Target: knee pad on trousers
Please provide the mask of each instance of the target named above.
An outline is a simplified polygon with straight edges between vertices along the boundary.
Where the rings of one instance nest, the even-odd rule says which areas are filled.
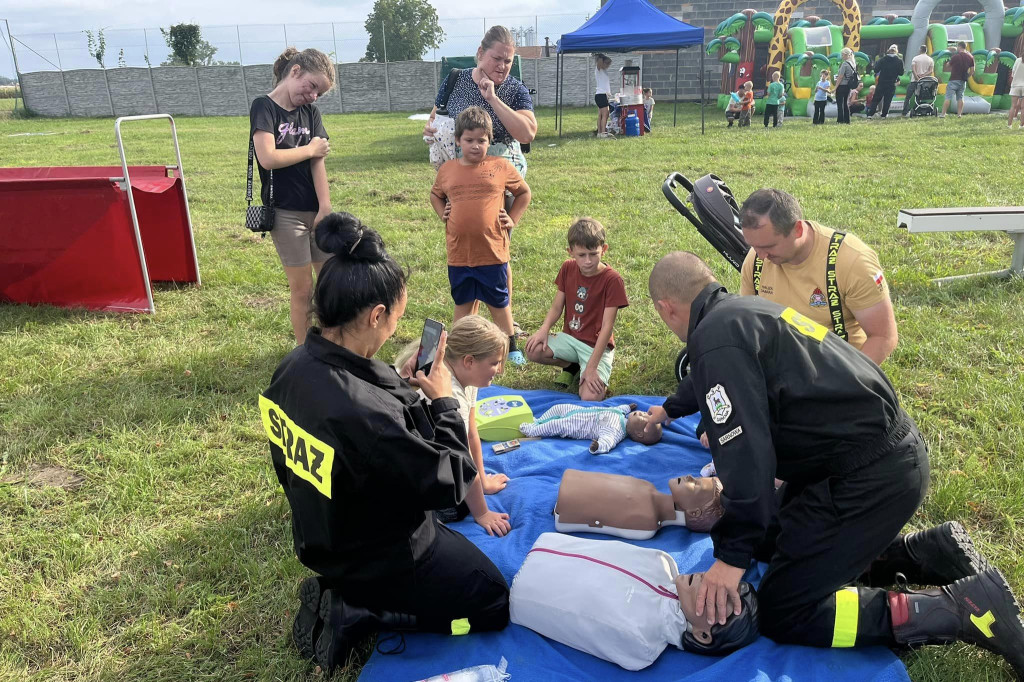
[[[760,634],[759,627],[759,609],[755,591],[749,583],[741,582],[738,590],[741,598],[742,606],[740,615],[730,614],[725,624],[712,625],[710,641],[704,642],[688,630],[683,636],[682,648],[689,652],[705,655],[722,656],[754,642]]]

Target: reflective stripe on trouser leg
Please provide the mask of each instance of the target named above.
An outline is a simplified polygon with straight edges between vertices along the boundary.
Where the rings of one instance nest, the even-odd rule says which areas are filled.
[[[451,635],[464,635],[469,633],[471,628],[469,620],[466,618],[451,620]]]
[[[856,642],[858,624],[859,608],[858,592],[856,587],[847,587],[835,592],[835,619],[832,644],[832,648],[846,648],[853,647]]]

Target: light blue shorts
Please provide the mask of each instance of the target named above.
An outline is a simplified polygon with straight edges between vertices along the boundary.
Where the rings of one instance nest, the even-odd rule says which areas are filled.
[[[594,351],[594,347],[563,332],[552,335],[548,337],[548,345],[555,358],[569,362],[579,363],[582,371],[589,362]],[[606,349],[602,354],[598,367],[598,375],[602,382],[607,386],[609,382],[614,355],[614,349]]]

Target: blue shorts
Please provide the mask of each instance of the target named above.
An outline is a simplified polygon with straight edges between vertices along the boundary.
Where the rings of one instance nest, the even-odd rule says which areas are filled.
[[[510,303],[508,284],[508,263],[482,266],[448,266],[448,274],[453,301],[457,306],[479,300],[489,306],[496,308],[507,308]]]

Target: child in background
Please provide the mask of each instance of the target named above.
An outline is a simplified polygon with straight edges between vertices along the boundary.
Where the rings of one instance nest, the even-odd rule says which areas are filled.
[[[779,102],[778,119],[778,125],[782,126],[784,122],[785,117],[786,97],[784,93],[780,98]]]
[[[472,313],[477,301],[483,301],[495,322],[509,338],[509,360],[518,365],[526,364],[525,356],[517,349],[508,286],[509,232],[518,223],[531,200],[530,188],[507,158],[486,155],[492,134],[491,117],[482,108],[473,106],[464,110],[456,120],[456,136],[463,157],[445,162],[438,171],[430,196],[431,205],[446,225],[446,243],[449,281],[455,307],[454,322]],[[504,208],[505,190],[513,194],[514,200],[507,212]]]
[[[822,69],[820,73],[820,78],[816,85],[813,100],[814,110],[812,124],[817,125],[825,123],[825,109],[831,89],[830,73],[828,69]]]
[[[742,107],[741,104],[740,94],[737,92],[731,92],[726,109],[726,119],[728,123],[728,127],[732,127],[734,122],[739,119]]]
[[[609,101],[611,93],[610,79],[607,70],[613,61],[608,57],[600,53],[595,56],[595,93],[594,100],[599,109],[597,137],[602,138],[613,137],[612,133],[606,129],[609,116]]]
[[[784,97],[784,87],[780,80],[781,76],[779,71],[774,71],[771,76],[771,81],[768,86],[765,98],[765,103],[763,119],[764,128],[767,128],[769,117],[773,118],[773,127],[778,127],[779,122],[778,118],[779,102],[780,98]]]
[[[645,132],[650,132],[652,123],[653,112],[655,101],[653,98],[653,92],[651,88],[644,88],[643,91],[644,100],[645,120],[644,122]]]
[[[529,358],[537,363],[562,367],[563,371],[556,382],[569,387],[579,374],[579,396],[582,401],[599,401],[605,398],[614,355],[613,329],[618,310],[629,305],[622,277],[601,260],[608,250],[604,227],[593,218],[580,218],[569,229],[567,250],[571,258],[563,263],[555,281],[558,290],[541,327],[527,342],[526,348]],[[549,336],[550,329],[564,313],[563,332]]]
[[[752,81],[746,81],[743,86],[743,90],[740,99],[741,109],[739,123],[739,127],[749,127],[754,106],[753,86]]]
[[[459,412],[466,426],[469,449],[478,472],[477,478],[471,485],[465,499],[470,515],[491,535],[505,536],[510,530],[509,515],[490,511],[484,496],[498,492],[505,488],[509,479],[505,474],[486,474],[484,466],[481,443],[476,425],[475,411],[478,389],[488,386],[501,369],[509,341],[503,331],[492,323],[477,315],[470,315],[457,320],[449,330],[443,360],[451,373],[452,383],[452,396],[459,402]],[[403,375],[412,375],[419,344],[418,339],[405,347],[396,359],[395,366],[401,368]]]

